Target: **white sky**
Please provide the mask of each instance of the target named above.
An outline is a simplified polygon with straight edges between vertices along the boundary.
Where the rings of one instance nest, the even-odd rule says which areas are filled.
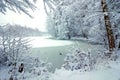
[[[40,8],[38,9],[34,12],[30,12],[30,15],[31,13],[33,17],[34,15],[34,19],[32,19],[28,16],[23,13],[22,14],[16,13],[15,13],[11,11],[6,12],[6,15],[5,15],[1,13],[0,14],[0,24],[4,25],[4,24],[8,23],[13,24],[19,24],[25,26],[23,25],[33,28],[37,28],[42,31],[46,31],[45,25],[46,17],[46,13],[45,13],[43,4],[42,0],[39,0],[40,2],[37,1],[37,4],[36,5]]]

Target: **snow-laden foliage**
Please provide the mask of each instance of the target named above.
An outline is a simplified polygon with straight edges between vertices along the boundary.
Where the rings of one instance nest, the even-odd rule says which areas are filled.
[[[103,66],[103,68],[101,69],[95,70],[90,72],[86,72],[74,71],[68,71],[63,69],[55,70],[57,71],[53,74],[52,75],[50,80],[67,80],[65,79],[70,80],[119,80],[120,78],[119,76],[120,72],[120,67],[119,69],[120,65],[120,62],[119,61],[115,62],[111,61],[112,62],[108,62],[110,63],[106,65],[108,66]]]
[[[39,77],[39,79],[44,80],[48,80],[52,70],[52,64],[50,63],[45,62],[41,60],[38,58],[36,58],[28,56],[29,51],[28,51],[30,47],[30,44],[27,43],[29,42],[27,38],[24,38],[24,31],[13,27],[17,27],[14,25],[14,26],[7,24],[9,25],[0,26],[0,69],[3,65],[6,66],[7,66],[7,68],[4,72],[5,75],[6,73],[6,77],[2,79],[10,80],[11,79],[15,80],[19,80],[23,79],[28,80],[32,78]],[[24,64],[23,69],[23,71],[21,72],[19,72],[20,66],[22,64]],[[1,76],[0,78],[1,79]]]
[[[51,12],[49,16],[51,16],[47,19],[49,20],[47,27],[50,29],[48,31],[52,34],[50,35],[55,35],[54,37],[61,39],[70,39],[72,37],[83,37],[96,42],[101,43],[105,43],[106,45],[108,44],[107,39],[106,29],[105,27],[104,14],[106,14],[102,12],[101,0],[68,0],[63,0],[61,1],[56,2],[57,5],[54,11],[51,11]],[[114,35],[115,36],[118,38],[119,34],[119,16],[120,16],[119,9],[120,1],[118,0],[106,0],[108,8],[109,15],[110,17],[110,21],[112,25],[114,33],[114,34],[118,34],[117,35],[118,36]],[[120,41],[118,40],[116,41],[118,47],[120,45],[119,43]],[[52,28],[50,25],[48,24],[52,24]],[[57,0],[52,0],[55,1]],[[53,21],[50,21],[51,20]]]
[[[55,23],[54,21],[51,17],[50,15],[47,20],[47,26],[46,24],[48,32],[54,37],[56,38],[57,36],[57,31],[55,25],[54,27]]]
[[[5,14],[5,13],[8,9],[15,12],[18,11],[18,12],[22,11],[23,12],[31,17],[32,17],[28,12],[27,8],[28,9],[29,8],[33,10],[36,8],[34,4],[35,0],[0,0],[0,12]]]
[[[22,54],[28,53],[28,51],[29,47],[28,40],[23,38],[23,35],[24,33],[18,29],[14,30],[16,29],[12,27],[14,26],[12,26],[8,24],[9,25],[0,26],[0,64],[12,63],[16,62],[20,60],[22,56]]]
[[[92,32],[90,30],[90,32],[88,31],[93,27],[99,27],[103,28],[104,25],[103,25],[101,21],[104,19],[102,18],[101,20],[102,15],[99,13],[94,11],[98,11],[102,9],[99,8],[101,8],[100,1],[97,2],[96,0],[95,1],[87,0],[89,1],[81,0],[83,1],[79,0],[73,1],[74,0],[67,1],[69,0],[65,0],[58,5],[51,18],[52,18],[52,22],[49,23],[55,22],[54,23],[54,25],[51,25],[57,28],[57,34],[60,39],[66,39],[64,38],[69,39],[72,37],[77,36],[81,36],[87,38],[89,37],[89,33],[90,33]],[[99,35],[100,35],[99,32],[96,31],[96,34]],[[48,27],[50,28],[49,24]],[[98,30],[100,29],[98,28],[97,28]],[[94,37],[93,34],[92,37]],[[96,39],[99,40],[101,39]],[[50,30],[49,32],[51,32]]]
[[[109,51],[105,51],[92,54],[90,53],[92,52],[85,52],[81,51],[78,47],[78,49],[74,49],[66,55],[65,59],[64,60],[64,64],[62,66],[64,69],[74,71],[74,70],[78,70],[82,72],[86,71],[90,71],[93,70],[98,69],[99,65],[104,66],[111,60],[114,61],[118,59],[119,55],[118,54],[114,52],[111,56],[109,54],[111,53]]]
[[[89,67],[90,63],[89,61],[90,59],[90,54],[86,54],[85,52],[82,52],[78,50],[74,50],[76,51],[72,51],[74,52],[72,53],[67,54],[64,60],[65,61],[63,65],[63,67],[67,70],[73,70],[71,71],[76,70],[86,70],[84,71],[90,70],[90,65]]]
[[[30,80],[28,79],[36,76],[39,76],[41,80],[48,80],[51,73],[52,65],[53,64],[49,63],[43,61],[38,58],[30,57],[26,56],[26,58],[24,57],[22,62],[25,64],[25,73],[24,74],[26,75],[22,76],[26,78],[26,80]],[[19,75],[18,76],[19,78]]]
[[[5,77],[1,76],[3,77],[0,77],[0,79],[5,80],[3,79],[9,80],[13,79],[14,80],[24,80],[22,79],[26,80],[30,80],[34,78],[36,79],[34,80],[38,79],[43,80],[49,80],[49,78],[51,74],[51,70],[52,64],[50,63],[45,62],[41,60],[38,58],[36,58],[28,56],[24,56],[23,58],[22,56],[22,61],[20,61],[16,63],[11,64],[9,67],[7,65],[7,69],[4,70],[4,74],[7,75]],[[21,62],[24,66],[23,65],[23,70],[21,73],[19,70],[21,66]],[[1,72],[0,75],[2,75]],[[0,71],[2,71],[1,69]]]

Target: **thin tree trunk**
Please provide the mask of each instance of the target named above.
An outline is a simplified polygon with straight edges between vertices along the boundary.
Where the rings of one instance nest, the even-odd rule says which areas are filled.
[[[114,50],[113,49],[115,48],[115,42],[114,35],[112,31],[110,20],[108,13],[108,8],[107,7],[106,0],[101,0],[102,10],[103,8],[103,13],[106,13],[104,15],[105,25],[108,39],[109,46],[109,50],[110,52]]]
[[[48,15],[46,4],[46,0],[43,0],[44,8],[46,14]]]

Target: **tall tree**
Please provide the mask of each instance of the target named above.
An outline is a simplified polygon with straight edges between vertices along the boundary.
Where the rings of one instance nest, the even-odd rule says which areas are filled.
[[[106,2],[106,0],[101,0],[101,3],[104,15],[105,25],[107,33],[108,40],[109,46],[109,51],[113,51],[113,50],[115,47],[115,41],[113,32],[111,26],[110,19],[108,14],[108,10]]]

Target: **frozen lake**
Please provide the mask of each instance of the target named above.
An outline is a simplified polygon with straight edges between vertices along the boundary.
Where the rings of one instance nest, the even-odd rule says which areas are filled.
[[[72,41],[58,40],[50,39],[50,37],[48,36],[44,36],[40,37],[27,37],[31,40],[30,44],[31,44],[33,48],[44,47],[50,47],[61,46],[73,44],[73,42]]]
[[[54,66],[54,70],[56,68],[60,68],[60,66],[64,63],[64,59],[67,53],[69,53],[69,52],[72,48],[77,46],[78,49],[79,47],[82,51],[86,51],[86,52],[90,50],[91,50],[92,53],[96,53],[97,48],[98,50],[99,45],[95,45],[85,42],[81,41],[77,41],[63,40],[56,40],[52,39],[48,36],[43,36],[39,37],[29,37],[29,39],[33,41],[30,42],[30,45],[31,43],[33,48],[31,49],[32,53],[31,56],[40,58],[41,59],[47,62],[51,62]],[[58,55],[61,53],[62,53],[62,55]]]

